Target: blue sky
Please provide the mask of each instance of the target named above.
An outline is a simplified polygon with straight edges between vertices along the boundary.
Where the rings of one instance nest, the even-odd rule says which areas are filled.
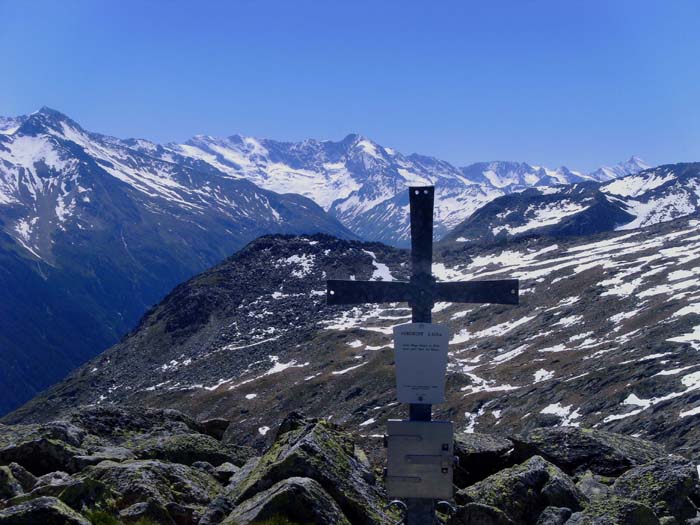
[[[195,134],[227,135],[238,133],[290,141],[310,137],[335,140],[355,131],[401,151],[433,155],[460,165],[481,160],[515,160],[587,170],[637,154],[653,163],[700,160],[700,1],[629,0],[393,1],[161,1],[95,0],[33,1],[0,0],[0,115],[24,114],[46,105],[65,112],[89,129],[124,137],[137,136],[159,141],[182,141]]]

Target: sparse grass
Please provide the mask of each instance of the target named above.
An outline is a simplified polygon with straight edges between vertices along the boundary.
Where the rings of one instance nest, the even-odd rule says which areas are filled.
[[[109,513],[103,510],[97,509],[91,509],[82,513],[93,525],[122,525],[120,521],[115,517]]]

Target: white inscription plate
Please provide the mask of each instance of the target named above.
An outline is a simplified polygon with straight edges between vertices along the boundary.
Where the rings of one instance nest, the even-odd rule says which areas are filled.
[[[394,339],[397,386],[397,399],[403,403],[433,404],[445,402],[445,386],[449,337],[448,326],[428,323],[412,323],[398,326],[394,328]]]

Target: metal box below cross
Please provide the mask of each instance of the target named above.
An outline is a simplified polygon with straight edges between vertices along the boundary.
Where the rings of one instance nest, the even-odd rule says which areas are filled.
[[[386,476],[386,487],[390,498],[427,498],[449,500],[453,499],[453,473],[454,463],[453,440],[453,426],[452,422],[434,421],[417,421],[389,420],[387,425],[388,433],[387,438],[388,456]]]

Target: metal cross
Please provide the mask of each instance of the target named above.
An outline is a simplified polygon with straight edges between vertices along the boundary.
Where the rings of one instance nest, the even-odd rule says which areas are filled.
[[[465,282],[437,282],[432,274],[434,186],[409,187],[412,271],[410,281],[368,281],[328,280],[327,285],[327,304],[332,305],[408,302],[412,309],[412,323],[431,323],[432,317],[431,312],[435,302],[511,304],[518,304],[518,280],[475,281]],[[432,500],[416,499],[407,501],[407,525],[425,525],[434,521],[434,505]],[[432,406],[428,404],[409,404],[409,420],[430,421],[432,417]]]

